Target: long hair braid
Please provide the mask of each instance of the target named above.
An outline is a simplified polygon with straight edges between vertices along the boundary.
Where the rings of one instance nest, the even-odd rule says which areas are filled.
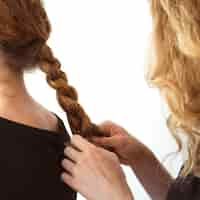
[[[47,45],[47,41],[50,35],[52,28],[42,0],[14,0],[16,1],[8,0],[0,0],[0,50],[4,55],[7,65],[17,72],[22,72],[34,69],[38,66],[46,75],[47,82],[52,88],[56,90],[56,96],[59,104],[66,113],[70,128],[71,128],[72,134],[78,134],[88,139],[90,139],[92,135],[97,136],[108,135],[99,128],[96,124],[92,123],[89,117],[85,112],[81,105],[78,102],[78,95],[75,88],[68,84],[68,80],[66,74],[61,69],[61,64],[57,58],[55,58],[51,48]]]
[[[39,58],[39,66],[42,71],[46,74],[46,78],[47,82],[52,88],[56,90],[56,97],[58,101],[59,104],[66,113],[67,117],[72,133],[73,134],[77,134],[82,136],[88,139],[88,140],[93,136],[103,136],[107,135],[104,131],[104,134],[102,131],[96,124],[92,123],[89,117],[86,113],[82,107],[78,102],[78,95],[76,89],[72,86],[68,84],[68,80],[67,76],[65,72],[61,70],[61,64],[58,59],[54,57],[53,53],[50,47],[45,43],[41,49],[40,51]]]

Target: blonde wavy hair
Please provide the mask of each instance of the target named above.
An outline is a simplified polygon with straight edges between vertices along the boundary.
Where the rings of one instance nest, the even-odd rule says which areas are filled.
[[[188,155],[180,174],[181,176],[185,176],[190,173],[200,165],[200,114],[200,1],[196,0],[149,0],[151,14],[153,27],[151,36],[151,45],[149,51],[149,61],[147,64],[147,70],[146,77],[149,85],[158,88],[162,97],[165,99],[170,112],[166,122],[167,126],[174,137],[178,145],[178,152],[182,152],[183,146],[182,133],[187,137],[187,149]]]

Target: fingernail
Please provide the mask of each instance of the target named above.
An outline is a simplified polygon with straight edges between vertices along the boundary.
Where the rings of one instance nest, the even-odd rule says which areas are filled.
[[[63,182],[64,180],[64,173],[61,173],[60,178]]]
[[[64,158],[61,162],[62,167],[64,164]]]

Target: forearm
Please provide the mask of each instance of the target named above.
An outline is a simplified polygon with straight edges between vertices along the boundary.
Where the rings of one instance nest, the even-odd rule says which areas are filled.
[[[155,156],[148,148],[144,146],[143,150],[141,151],[140,156],[137,160],[134,158],[130,158],[130,166],[145,189],[152,199],[153,200],[165,200],[167,195],[168,189],[173,179],[164,167]]]

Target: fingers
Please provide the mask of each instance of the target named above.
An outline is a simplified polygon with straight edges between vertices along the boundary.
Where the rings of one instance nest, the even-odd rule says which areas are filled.
[[[71,138],[70,145],[66,146],[64,150],[64,155],[70,159],[75,162],[77,162],[81,156],[81,154],[85,151],[87,151],[87,149],[94,146],[95,145],[89,142],[85,139],[79,135],[75,135]]]
[[[122,126],[119,125],[111,121],[107,120],[108,121],[105,121],[99,125],[102,130],[107,132],[110,133],[109,136],[122,135],[129,135],[128,131]]]
[[[63,159],[61,163],[62,167],[69,173],[70,173],[71,177],[72,176],[74,175],[75,163],[67,159]]]
[[[109,120],[102,122],[99,126],[101,130],[106,132],[109,133],[109,136],[113,136],[119,134],[124,134],[122,133],[127,131],[121,126],[120,126],[117,124]]]
[[[105,121],[100,124],[99,125],[100,129],[104,132],[106,132],[110,134],[111,136],[112,122],[108,120],[106,121]]]
[[[89,146],[93,144],[90,143],[85,139],[79,135],[74,135],[71,139],[71,145],[73,145],[73,146],[81,151],[84,151],[87,146],[89,145]]]
[[[77,162],[80,156],[81,152],[71,146],[66,146],[68,147],[65,147],[64,151],[64,155],[74,162]]]
[[[106,148],[110,148],[110,147],[114,148],[116,145],[116,141],[114,137],[93,137],[91,140],[96,144],[102,146]]]
[[[61,175],[61,179],[64,183],[68,185],[75,190],[77,190],[76,186],[77,184],[76,185],[75,180],[72,176],[65,172],[64,171]]]
[[[65,169],[65,172],[61,173],[61,180],[66,184],[70,186],[74,189],[77,190],[77,187],[78,185],[76,181],[82,165],[85,164],[85,160],[89,159],[88,158],[88,156],[92,155],[91,150],[92,149],[94,149],[90,147],[94,147],[96,146],[90,143],[85,139],[78,135],[77,135],[72,136],[72,137],[69,145],[65,147],[64,151],[64,155],[67,156],[61,162],[62,167]]]

